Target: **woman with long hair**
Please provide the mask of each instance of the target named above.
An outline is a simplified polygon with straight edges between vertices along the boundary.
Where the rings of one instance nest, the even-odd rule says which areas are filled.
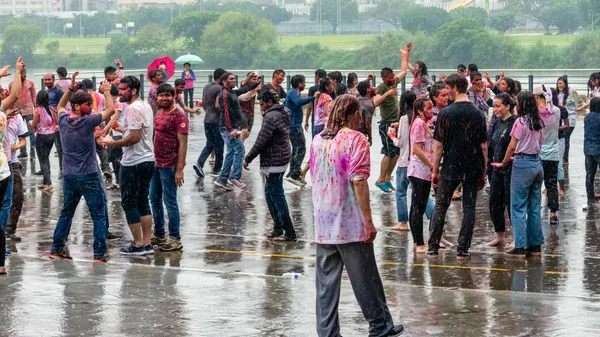
[[[504,214],[506,209],[508,209],[510,218],[510,190],[512,167],[510,162],[505,168],[495,168],[491,165],[491,172],[489,202],[489,208],[490,216],[494,226],[496,237],[492,242],[487,244],[492,247],[505,245],[506,222]],[[516,103],[508,93],[500,93],[493,99],[493,111],[497,118],[492,127],[491,136],[488,141],[488,154],[489,162],[494,163],[502,162],[504,158],[511,140],[510,132],[517,118],[512,113]]]
[[[412,84],[411,91],[415,93],[418,96],[422,95],[427,94],[427,88],[434,83],[428,75],[428,69],[425,63],[421,61],[417,61],[413,67],[409,62],[408,66],[408,70],[412,73],[414,78]]]
[[[357,97],[359,96],[359,93],[357,89],[358,82],[359,82],[357,74],[354,72],[350,72],[347,76],[346,82],[348,93],[353,95]]]
[[[52,107],[49,106],[49,97],[47,91],[38,91],[36,98],[36,103],[37,107],[34,112],[34,117],[31,124],[36,134],[36,150],[43,178],[43,183],[36,188],[46,191],[51,191],[53,188],[50,173],[50,165],[49,156],[56,139],[57,133],[57,123],[56,110]]]
[[[568,112],[569,124],[569,128],[564,131],[564,154],[561,159],[564,165],[568,164],[570,145],[570,137],[574,130],[576,125],[577,113],[576,109],[580,104],[580,100],[578,94],[573,88],[569,87],[568,76],[562,76],[558,78],[556,85],[556,89],[558,93],[558,106],[566,108]]]
[[[504,253],[509,256],[524,258],[527,254],[536,255],[541,255],[541,246],[544,242],[541,223],[541,191],[544,175],[540,154],[542,148],[544,124],[539,112],[536,95],[526,91],[518,94],[516,108],[518,115],[511,132],[511,140],[505,155],[501,163],[493,163],[494,168],[507,168],[513,157],[510,191],[511,201],[511,220],[514,236],[514,247]]]
[[[564,167],[562,160],[564,156],[565,146],[565,136],[566,130],[570,130],[570,121],[568,112],[566,108],[562,106],[559,106],[559,102],[558,93],[555,88],[551,88],[552,96],[552,102],[554,106],[559,108],[560,114],[559,126],[558,139],[559,153],[558,170],[557,178],[559,187],[559,195],[566,195]]]
[[[591,74],[588,83],[588,88],[592,91],[590,95],[590,98],[596,97],[600,97],[600,72],[596,72]],[[590,107],[590,101],[588,101],[588,102],[574,110],[578,112],[583,111],[584,111]]]

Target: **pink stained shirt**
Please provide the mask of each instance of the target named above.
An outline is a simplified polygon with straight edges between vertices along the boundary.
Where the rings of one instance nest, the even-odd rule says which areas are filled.
[[[14,104],[14,110],[20,110],[22,116],[28,116],[33,114],[35,105],[36,95],[35,87],[34,83],[30,80],[26,80],[25,83],[22,83],[21,91],[18,99]],[[9,85],[9,91],[13,84],[12,81]]]
[[[328,113],[324,110],[324,106],[326,102],[331,102],[332,100],[331,96],[328,94],[324,93],[322,94],[321,94],[316,105],[315,113],[314,118],[314,126],[326,125],[327,123],[328,117]]]
[[[36,107],[35,112],[39,114],[40,118],[37,126],[35,129],[35,133],[45,135],[53,134],[57,132],[57,125],[54,120],[52,116],[56,115],[56,110],[50,106],[51,111],[47,111],[42,107]]]
[[[414,152],[414,145],[421,142],[423,151],[428,160],[433,164],[434,154],[434,147],[435,143],[430,126],[432,125],[431,121],[426,122],[420,118],[416,118],[411,126],[410,135],[411,156],[407,171],[407,177],[415,177],[424,180],[431,181],[432,170],[422,162]]]
[[[312,182],[312,199],[314,207],[315,239],[318,244],[340,244],[365,241],[366,237],[365,221],[357,200],[352,181],[367,180],[370,174],[370,149],[366,136],[357,131],[343,127],[333,139],[323,139],[320,134],[314,138],[310,150],[310,170]]]
[[[515,154],[521,154],[538,155],[540,154],[543,140],[543,129],[536,131],[530,130],[527,121],[524,117],[519,117],[514,124],[511,132],[511,136],[516,138],[518,141],[515,152]]]

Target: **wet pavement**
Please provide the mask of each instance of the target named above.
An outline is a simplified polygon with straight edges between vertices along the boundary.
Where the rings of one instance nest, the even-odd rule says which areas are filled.
[[[25,204],[18,231],[24,242],[7,244],[16,253],[7,259],[9,275],[0,277],[0,336],[77,336],[315,336],[315,249],[310,185],[302,189],[284,182],[286,195],[300,240],[296,243],[274,243],[262,237],[273,226],[265,202],[262,181],[256,160],[242,178],[249,185],[245,191],[225,192],[213,185],[214,177],[196,179],[191,167],[205,143],[202,116],[191,119],[189,150],[184,185],[179,191],[183,252],[157,252],[153,257],[121,257],[117,251],[131,238],[120,205],[119,192],[108,191],[111,231],[123,235],[123,239],[110,242],[107,264],[92,263],[92,224],[83,201],[77,210],[68,245],[74,261],[55,261],[48,258],[53,232],[62,206],[62,186],[57,177],[57,157],[51,154],[54,192],[40,192],[34,187],[41,182],[41,177],[30,175],[39,166],[25,158]],[[560,224],[549,226],[547,209],[543,210],[545,244],[542,258],[522,260],[506,259],[500,249],[485,246],[495,237],[487,206],[487,192],[481,191],[478,200],[477,219],[470,259],[459,263],[453,250],[442,252],[439,258],[429,260],[413,253],[410,234],[388,230],[396,221],[395,196],[371,188],[371,202],[374,218],[379,231],[375,247],[389,305],[395,321],[407,325],[406,336],[556,336],[568,334],[575,336],[600,336],[600,204],[586,209],[584,158],[582,153],[583,123],[580,119],[571,139],[571,160],[567,172],[568,195],[561,198]],[[339,309],[343,336],[367,336],[367,327],[353,294],[347,277],[342,280],[342,295]],[[460,203],[454,201],[448,213],[446,237],[455,243],[460,225]],[[372,149],[372,188],[378,175],[380,162],[380,141],[378,137]],[[260,126],[259,116],[253,134],[246,142],[247,150],[253,144]],[[285,272],[301,273],[303,278],[296,280],[281,278]]]

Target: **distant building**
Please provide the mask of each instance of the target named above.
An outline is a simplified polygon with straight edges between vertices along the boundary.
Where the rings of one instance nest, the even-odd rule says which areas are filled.
[[[124,8],[138,8],[142,6],[155,6],[176,5],[184,5],[194,3],[194,0],[116,0],[119,9]],[[206,1],[209,2],[216,2],[214,1]],[[96,0],[99,1],[101,0]]]

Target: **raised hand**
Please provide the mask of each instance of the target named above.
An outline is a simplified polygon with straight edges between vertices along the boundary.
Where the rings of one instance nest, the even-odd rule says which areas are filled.
[[[117,67],[121,68],[123,67],[121,62],[120,59],[115,59],[115,61],[114,61],[117,66]]]
[[[9,76],[12,74],[8,72],[8,70],[10,67],[10,65],[7,65],[5,66],[4,67],[0,69],[0,78],[3,77]]]

